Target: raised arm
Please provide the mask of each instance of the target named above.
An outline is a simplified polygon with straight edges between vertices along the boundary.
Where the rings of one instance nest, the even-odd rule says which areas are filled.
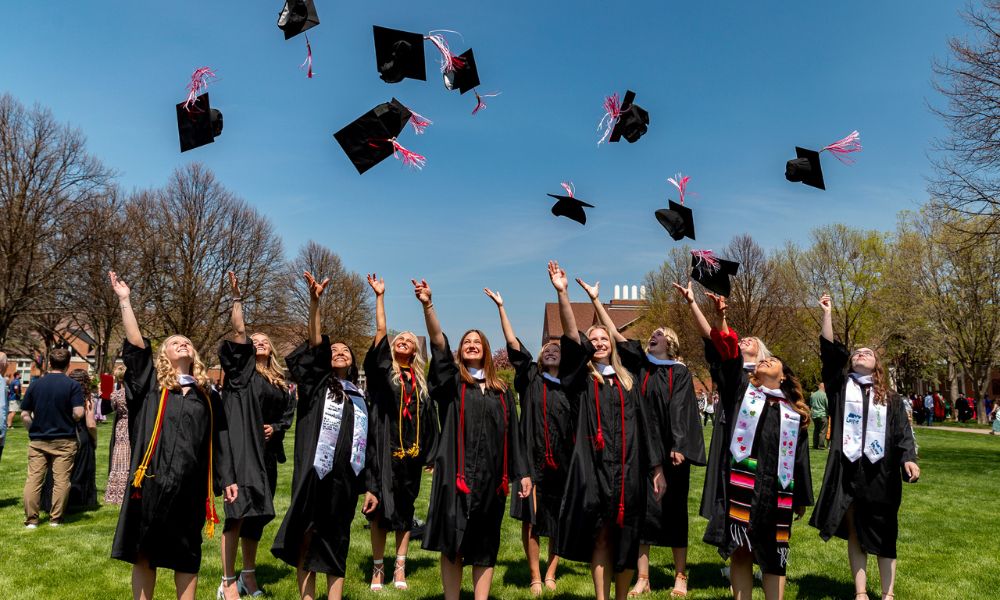
[[[434,310],[431,289],[425,280],[421,279],[419,283],[415,280],[411,280],[414,286],[414,293],[423,306],[424,315],[430,343],[437,348],[444,348],[445,344],[445,339],[441,326]]]
[[[627,341],[627,338],[620,334],[599,298],[599,281],[591,286],[582,281],[580,278],[576,278],[576,282],[584,289],[590,298],[597,314],[602,324],[607,328],[615,343],[623,343]]]
[[[119,299],[123,324],[128,342],[138,348],[144,348],[145,344],[132,308],[130,302],[130,289],[126,283],[118,277],[114,271],[109,271],[109,275],[112,287],[116,295]]]
[[[710,338],[711,332],[711,327],[697,303],[692,288],[692,284],[690,279],[686,287],[682,286],[676,282],[672,284],[687,304],[693,315],[698,331],[703,338]]]
[[[231,314],[231,319],[234,335],[234,341],[239,344],[245,344],[247,339],[246,336],[245,323],[243,313],[241,294],[237,277],[233,271],[229,271],[228,276],[231,287],[232,299],[233,304]]]
[[[556,290],[558,299],[561,323],[563,330],[563,335],[576,343],[580,342],[579,330],[576,321],[568,295],[568,280],[565,271],[560,268],[557,261],[549,261],[548,266],[549,275],[553,286]]]
[[[307,271],[303,274],[309,288],[310,302],[308,328],[308,339],[310,347],[316,347],[322,342],[321,325],[321,317],[319,305],[320,298],[325,288],[329,283],[330,279],[326,278],[321,282],[317,282],[311,273]]]
[[[823,311],[823,314],[821,328],[821,336],[829,342],[834,342],[832,319],[832,300],[830,294],[825,294],[820,298],[819,303]]]
[[[385,284],[384,279],[379,279],[376,274],[372,273],[367,275],[367,281],[374,292],[376,297],[376,332],[373,346],[377,346],[387,334],[387,328],[384,301]]]
[[[726,315],[727,309],[726,298],[722,296],[710,292],[706,292],[706,296],[712,300],[720,323],[719,326],[719,331],[724,334],[728,334],[730,331],[728,324]]]
[[[494,292],[488,288],[484,288],[484,293],[492,299],[497,306],[501,325],[506,343],[514,349],[520,351],[521,347],[506,313],[504,306],[503,299],[499,292]]]

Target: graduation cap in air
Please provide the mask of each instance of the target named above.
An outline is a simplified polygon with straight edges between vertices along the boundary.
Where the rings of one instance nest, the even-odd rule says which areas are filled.
[[[414,33],[377,26],[373,26],[374,41],[377,67],[381,79],[388,83],[396,83],[408,78],[426,81],[425,57],[423,44],[424,40],[424,35],[420,33]]]
[[[176,111],[181,153],[215,142],[214,138],[222,134],[223,126],[223,116],[220,110],[211,108],[208,92],[197,97],[193,102],[186,101],[176,105]]]
[[[396,139],[414,115],[409,109],[394,98],[389,102],[380,104],[364,114],[333,135],[361,175],[380,162],[394,155],[406,165],[421,168],[426,161],[425,157],[404,148]]]
[[[450,90],[458,89],[461,95],[481,85],[473,51],[471,48],[456,57],[454,70],[445,73],[445,86]]]
[[[657,209],[654,214],[657,220],[674,240],[678,241],[685,237],[695,240],[695,231],[692,210],[683,204],[685,197],[686,188],[690,180],[690,176],[684,176],[679,173],[674,177],[667,180],[679,190],[680,204],[670,200],[668,204],[668,209]]]
[[[605,130],[598,143],[609,142],[618,142],[623,137],[630,143],[634,143],[647,132],[649,121],[649,113],[634,103],[635,92],[628,90],[620,103],[617,93],[607,97],[604,103],[605,114],[597,128]]]
[[[313,0],[286,0],[277,20],[277,25],[283,32],[286,40],[306,31],[321,23]]]
[[[862,150],[859,132],[855,130],[845,138],[826,146],[820,152],[799,147],[795,147],[797,158],[787,161],[785,175],[786,179],[791,182],[799,182],[822,190],[826,190],[821,166],[820,153],[827,150],[843,163],[849,165],[854,163],[854,159],[848,155]]]
[[[564,182],[560,184],[566,191],[568,195],[546,194],[549,196],[558,200],[551,210],[552,214],[558,217],[563,216],[575,221],[582,225],[586,225],[586,214],[583,207],[593,208],[594,206],[578,199],[574,195],[574,188],[572,184]]]
[[[711,250],[692,250],[692,265],[691,278],[707,289],[723,297],[728,297],[731,292],[731,284],[730,277],[737,275],[740,263],[715,257]]]

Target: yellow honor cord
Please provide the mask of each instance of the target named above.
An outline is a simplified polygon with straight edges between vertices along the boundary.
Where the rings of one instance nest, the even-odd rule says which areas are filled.
[[[209,538],[214,537],[215,524],[218,520],[214,502],[213,463],[214,413],[210,397],[206,396],[205,399],[209,410],[210,418],[208,461],[209,465],[208,470],[208,495],[206,501],[206,517],[207,525],[206,532]]]
[[[147,475],[148,469],[162,426],[165,406],[168,391],[165,387],[162,391],[158,405],[153,431],[141,462],[135,473],[132,484],[136,488],[141,488],[143,480],[147,477],[153,477],[153,475]]]
[[[416,417],[416,427],[414,443],[407,450],[404,446],[403,437],[403,410],[406,402],[405,389],[406,382],[402,378],[400,373],[400,382],[401,392],[399,404],[398,430],[399,440],[399,450],[392,453],[395,458],[418,457],[420,450],[419,446],[420,432],[420,395],[417,389],[415,381],[412,381],[416,399],[415,405]]]

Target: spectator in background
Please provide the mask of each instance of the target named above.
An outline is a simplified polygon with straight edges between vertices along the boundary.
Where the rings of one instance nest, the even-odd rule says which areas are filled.
[[[825,390],[825,385],[821,382],[818,387],[818,390],[812,393],[810,400],[811,417],[814,423],[812,449],[827,449],[826,436],[826,431],[828,423],[828,400]]]
[[[85,407],[83,390],[79,384],[65,375],[70,359],[69,350],[58,348],[51,351],[49,359],[49,372],[30,386],[21,405],[22,417],[29,434],[28,473],[24,489],[25,527],[34,530],[38,524],[42,486],[47,472],[52,471],[54,480],[50,526],[61,525],[64,508],[70,488],[70,476],[77,450],[76,423],[84,417]]]
[[[703,427],[707,426],[709,422],[715,423],[715,419],[714,415],[718,404],[719,399],[718,392],[713,392],[706,402],[704,413]]]
[[[923,403],[925,411],[926,426],[932,426],[934,417],[935,407],[934,395],[928,393],[924,398]]]
[[[110,469],[104,497],[104,504],[120,505],[128,485],[131,450],[128,425],[128,413],[125,396],[125,389],[123,384],[125,371],[125,365],[118,365],[113,372],[116,386],[110,397],[111,404],[116,416],[111,450]]]
[[[83,369],[76,369],[69,373],[69,378],[78,383],[83,390],[84,402],[84,418],[76,423],[75,434],[77,448],[70,477],[70,488],[65,505],[65,513],[92,509],[98,507],[96,487],[96,459],[97,425],[95,416],[94,405],[99,403],[99,397],[93,393],[93,383],[87,371]],[[41,509],[48,512],[51,508],[54,483],[53,475],[50,471],[45,480],[41,497]]]
[[[993,403],[991,399],[988,394],[985,394],[983,398],[984,408],[984,414],[986,415],[988,422],[991,418],[993,406]]]
[[[992,428],[990,434],[993,435],[1000,435],[1000,415],[997,413],[1000,412],[1000,403],[996,403],[993,409],[992,414]]]
[[[10,405],[7,386],[7,382],[4,374],[7,366],[7,357],[5,353],[0,352],[0,459],[5,445],[6,434],[9,424],[8,414]]]

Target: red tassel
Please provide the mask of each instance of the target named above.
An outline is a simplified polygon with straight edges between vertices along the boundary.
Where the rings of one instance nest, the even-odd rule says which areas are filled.
[[[675,186],[679,192],[679,202],[682,206],[684,203],[686,188],[690,180],[690,176],[684,176],[680,173],[677,173],[674,178],[668,178],[668,182]]]
[[[463,494],[469,494],[470,490],[466,483],[465,479],[464,474],[458,474],[456,478],[456,487],[459,492]]]
[[[312,56],[311,45],[309,41],[307,34],[305,38],[307,50],[307,56],[304,62],[300,65],[300,69],[308,67],[307,78],[313,78],[313,72],[312,68],[313,60]]]
[[[604,442],[603,432],[599,429],[594,439],[594,448],[597,450],[603,450],[605,446],[605,440]]]
[[[619,527],[623,527],[624,523],[624,515],[625,511],[624,504],[620,502],[616,522]]]
[[[852,164],[856,161],[847,155],[853,153],[862,151],[862,146],[860,142],[860,133],[856,130],[846,137],[831,144],[824,147],[823,150],[829,151],[836,158],[845,164]]]
[[[497,489],[497,493],[505,496],[509,495],[509,481],[508,477],[505,473],[502,478],[501,482]]]
[[[555,461],[551,453],[546,453],[545,460],[545,466],[550,469],[554,470],[558,470],[558,465]]]

